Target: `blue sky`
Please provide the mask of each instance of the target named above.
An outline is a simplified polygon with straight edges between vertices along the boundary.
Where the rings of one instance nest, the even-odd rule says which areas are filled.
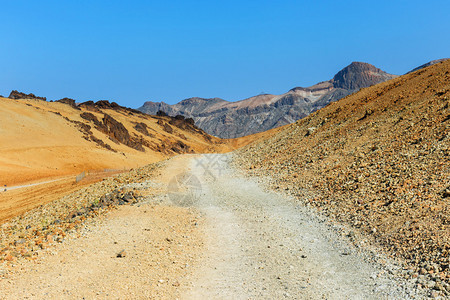
[[[232,101],[243,99],[262,92],[280,94],[296,86],[308,86],[329,78],[354,60],[368,62],[390,73],[402,74],[421,64],[437,58],[450,57],[450,1],[233,1],[48,1],[0,0],[1,21],[0,32],[0,94],[7,96],[12,89],[56,99],[68,97],[81,101],[106,99],[135,108],[150,100],[174,103],[189,97],[218,97]]]

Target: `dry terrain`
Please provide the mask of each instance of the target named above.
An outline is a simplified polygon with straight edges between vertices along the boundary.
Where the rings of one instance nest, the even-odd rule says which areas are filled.
[[[77,107],[65,103],[49,102],[37,99],[14,99],[0,98],[0,185],[16,185],[27,182],[60,176],[77,174],[88,170],[121,169],[142,166],[171,156],[178,153],[211,152],[232,150],[219,139],[210,136],[183,120],[176,120],[172,118],[151,116],[103,102],[82,104]]]
[[[291,198],[278,193],[266,191],[258,181],[245,178],[229,165],[231,155],[221,154],[184,155],[156,164],[111,177],[48,205],[31,210],[21,217],[17,217],[2,226],[2,240],[16,235],[15,243],[11,238],[0,265],[0,298],[11,299],[35,298],[56,299],[106,298],[121,299],[321,299],[404,299],[424,296],[420,290],[414,289],[412,284],[398,275],[401,269],[383,256],[354,246],[346,234],[347,230],[320,217]],[[44,218],[48,221],[44,224],[39,222]]]
[[[373,244],[380,246],[391,256],[408,266],[405,276],[416,281],[417,286],[434,289],[436,293],[450,294],[450,145],[450,60],[432,66],[368,88],[329,105],[306,118],[286,127],[276,135],[238,150],[236,154],[236,164],[243,168],[250,176],[273,176],[271,188],[284,191],[297,197],[301,203],[314,207],[326,215],[354,228],[352,235],[362,234],[371,238]]]
[[[251,136],[238,140],[222,140],[208,135],[184,118],[176,118],[165,116],[151,116],[104,101],[83,103],[76,106],[73,100],[65,99],[60,102],[48,102],[32,94],[33,99],[20,99],[31,95],[13,92],[11,98],[0,98],[0,222],[38,206],[52,201],[113,174],[161,160],[180,153],[193,153],[226,152],[251,142],[260,136]],[[89,176],[75,183],[75,176],[84,172]],[[25,187],[30,184],[40,184],[33,187]],[[25,186],[19,189],[10,189],[20,186]],[[8,191],[4,192],[6,184]]]
[[[36,298],[45,299],[113,298],[202,299],[321,299],[404,299],[429,297],[450,298],[450,184],[449,133],[450,61],[446,61],[361,91],[329,105],[297,123],[256,135],[226,141],[207,135],[189,120],[181,117],[151,116],[104,101],[84,103],[78,106],[66,99],[66,103],[20,98],[27,95],[16,93],[14,99],[0,99],[0,184],[19,187],[0,193],[0,298],[11,299]],[[81,181],[75,183],[75,175],[90,170]],[[232,154],[217,154],[243,147]]]

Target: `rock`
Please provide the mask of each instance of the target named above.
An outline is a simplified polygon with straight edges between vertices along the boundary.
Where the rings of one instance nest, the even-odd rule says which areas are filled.
[[[147,128],[149,127],[144,123],[140,122],[142,123],[136,123],[134,127],[134,129],[135,129],[139,132],[145,135],[150,137],[154,137],[155,136],[149,133]]]
[[[436,282],[433,288],[436,290],[441,291],[445,291],[445,289],[441,283],[437,282]]]
[[[26,239],[22,238],[20,239],[16,241],[15,241],[14,245],[19,245],[23,244],[27,242]]]
[[[442,193],[442,197],[445,198],[450,197],[450,187],[447,187]]]
[[[131,192],[124,193],[126,194],[122,197],[122,201],[123,200],[128,203],[132,203],[136,202],[136,200],[134,196],[134,193],[130,191]]]
[[[438,298],[439,297],[439,293],[435,291],[433,291],[430,293],[430,297],[433,298]]]
[[[172,282],[172,286],[177,287],[181,286],[179,285],[181,284],[177,281],[176,280],[173,284]]]
[[[16,91],[18,90],[12,90],[8,98],[13,99],[33,99],[46,101],[46,97],[39,97],[31,93],[30,94],[26,94],[21,92]]]
[[[98,107],[104,109],[114,109],[122,107],[115,102],[111,102],[111,103],[107,100],[100,100],[95,103],[95,105]]]
[[[120,251],[119,251],[116,256],[118,258],[122,258],[126,257],[127,254],[125,250],[124,249]]]
[[[79,110],[80,108],[76,105],[76,101],[74,99],[68,98],[63,98],[54,102],[58,102],[66,104],[74,108]]]
[[[88,209],[84,208],[82,208],[77,211],[77,216],[82,216],[87,214],[88,213]]]
[[[104,114],[103,122],[104,126],[103,128],[103,132],[108,135],[114,140],[121,143],[126,145],[136,150],[141,151],[145,151],[142,144],[142,140],[136,139],[138,138],[131,137],[128,131],[123,124],[119,122],[109,115],[108,114]]]
[[[430,280],[431,281],[427,281],[425,285],[427,287],[431,289],[432,289],[434,288],[436,284],[435,282]]]
[[[164,123],[163,128],[165,131],[171,134],[173,133],[173,128],[169,125],[166,123]]]

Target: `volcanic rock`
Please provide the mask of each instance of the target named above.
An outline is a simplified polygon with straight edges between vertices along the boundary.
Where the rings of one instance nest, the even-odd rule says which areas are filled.
[[[33,99],[46,101],[46,97],[39,97],[33,94],[34,93],[27,94],[20,92],[16,91],[18,90],[12,90],[8,98],[13,99]]]
[[[62,99],[55,101],[58,102],[63,103],[69,105],[74,108],[79,109],[76,104],[76,101],[74,99],[68,98],[62,98]]]

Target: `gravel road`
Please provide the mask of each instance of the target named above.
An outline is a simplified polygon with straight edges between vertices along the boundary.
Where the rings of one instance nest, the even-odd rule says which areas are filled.
[[[314,216],[305,208],[298,205],[291,199],[272,192],[265,191],[257,182],[240,176],[227,165],[230,156],[213,154],[194,158],[191,164],[191,172],[202,184],[200,196],[194,198],[193,205],[205,214],[205,245],[206,249],[195,273],[188,279],[189,283],[182,298],[193,299],[363,299],[403,299],[415,297],[410,289],[402,279],[391,276],[388,271],[368,260],[367,254],[356,250],[345,237],[338,234],[320,218]]]

